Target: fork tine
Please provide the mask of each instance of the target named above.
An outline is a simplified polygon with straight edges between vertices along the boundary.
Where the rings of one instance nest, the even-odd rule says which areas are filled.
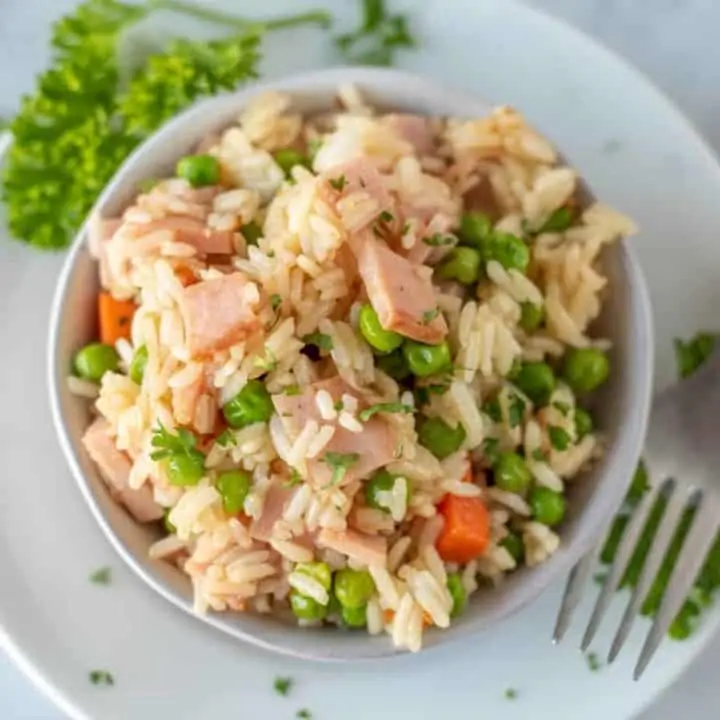
[[[662,601],[640,655],[633,674],[635,680],[639,679],[647,667],[669,627],[688,595],[715,539],[718,528],[718,515],[720,504],[717,499],[704,496],[701,500],[694,520],[684,543]]]
[[[613,640],[608,657],[609,664],[615,660],[629,635],[638,612],[656,577],[687,504],[687,495],[679,489],[674,481],[668,481],[663,485],[667,494],[668,502],[656,533],[652,541],[652,546],[646,558],[637,582],[633,588],[621,622]]]
[[[621,540],[613,562],[604,581],[596,602],[581,643],[581,649],[584,651],[588,649],[604,617],[616,590],[624,574],[651,509],[658,496],[658,490],[654,489],[646,494],[631,516]]]
[[[565,587],[561,605],[557,618],[552,638],[554,643],[560,643],[570,625],[575,610],[583,596],[589,574],[595,564],[595,554],[591,552],[582,558],[572,569]]]

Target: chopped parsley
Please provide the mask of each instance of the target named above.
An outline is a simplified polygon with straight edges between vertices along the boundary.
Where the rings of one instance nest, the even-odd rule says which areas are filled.
[[[94,685],[100,685],[113,686],[115,681],[113,675],[109,672],[105,670],[94,670],[89,672],[89,676],[90,682]]]
[[[98,569],[91,573],[89,577],[90,582],[99,585],[109,585],[111,580],[111,568],[106,566]]]
[[[216,438],[215,443],[224,448],[236,445],[237,441],[232,431],[228,427]]]
[[[526,407],[526,402],[518,395],[513,393],[510,397],[508,405],[508,422],[511,428],[515,428],[521,424],[523,419]]]
[[[502,421],[502,413],[500,404],[498,398],[495,398],[491,400],[484,403],[482,407],[482,411],[492,419],[494,423],[498,423]]]
[[[513,700],[517,699],[518,695],[518,693],[516,689],[512,688],[507,688],[504,693],[504,695],[505,699],[509,700]]]
[[[718,336],[717,334],[702,332],[686,342],[678,338],[674,342],[675,351],[680,377],[685,378],[694,373],[710,355],[714,349]]]
[[[431,247],[435,247],[451,245],[456,242],[456,238],[451,235],[437,233],[431,236],[423,238],[423,242]]]
[[[160,424],[153,432],[151,443],[153,447],[158,449],[150,454],[151,460],[158,461],[176,456],[187,455],[192,456],[203,455],[196,448],[196,438],[193,433],[184,428],[178,428],[176,435]]]
[[[277,694],[284,697],[288,696],[291,690],[294,683],[293,679],[289,677],[276,677],[274,683],[274,689]]]
[[[379,216],[380,221],[384,222],[385,223],[389,223],[393,221],[394,219],[394,215],[388,211],[382,211]]]
[[[266,347],[263,356],[255,357],[254,366],[266,372],[272,372],[278,367],[278,359],[270,347]]]
[[[270,296],[270,303],[271,307],[275,312],[279,308],[282,303],[282,297],[278,294],[274,294]]]
[[[287,396],[296,396],[302,394],[302,391],[298,384],[293,385],[289,385],[283,389],[283,393]]]
[[[550,426],[548,430],[549,439],[553,448],[559,451],[563,451],[567,450],[571,443],[571,437],[564,429],[558,426]]]
[[[546,462],[547,459],[544,453],[540,448],[537,448],[531,452],[531,458],[539,462]]]
[[[290,472],[290,478],[284,483],[285,487],[293,487],[303,483],[303,479],[297,469],[291,467]]]
[[[329,183],[332,188],[341,193],[345,187],[347,182],[344,173],[336,178],[332,178],[328,180]]]
[[[301,719],[304,720],[312,720],[312,716],[311,712],[307,709],[303,708],[296,713],[296,717]]]
[[[315,345],[318,349],[330,352],[333,348],[333,342],[331,336],[320,332],[313,332],[302,337],[303,342],[308,345]]]
[[[354,465],[359,460],[360,456],[358,453],[350,453],[328,452],[323,456],[322,461],[331,467],[333,471],[330,483],[330,487],[339,484],[343,479],[348,469]]]
[[[401,234],[404,236],[405,235],[409,234],[411,230],[411,225],[409,222],[405,222],[403,226]]]
[[[384,413],[401,413],[412,414],[414,410],[413,406],[397,402],[386,402],[372,405],[360,412],[358,416],[361,421],[366,422],[374,415],[381,412]]]
[[[599,659],[597,653],[591,652],[586,655],[586,659],[588,667],[592,672],[596,672],[600,670],[602,666]]]
[[[482,445],[483,453],[489,464],[491,466],[495,464],[498,458],[499,452],[498,453],[499,439],[495,438],[486,438]]]
[[[334,402],[333,407],[336,412],[341,412],[344,408],[344,404],[342,400],[341,399]]]
[[[564,416],[568,416],[571,410],[571,405],[560,401],[556,401],[552,403],[552,407],[556,409]]]
[[[422,313],[422,325],[428,325],[433,321],[439,316],[440,312],[439,308],[434,308],[434,309],[426,311]]]
[[[275,251],[271,249],[266,254],[267,257],[271,259],[275,258]]]

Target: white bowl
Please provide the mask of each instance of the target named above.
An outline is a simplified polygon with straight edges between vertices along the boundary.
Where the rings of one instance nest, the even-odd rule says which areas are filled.
[[[610,289],[597,330],[613,340],[611,379],[597,398],[596,418],[608,446],[602,460],[570,490],[569,514],[561,529],[562,545],[558,552],[541,566],[512,573],[500,587],[477,592],[466,610],[449,629],[426,632],[425,647],[468,636],[512,614],[533,600],[554,580],[562,578],[599,537],[621,501],[640,454],[650,405],[653,362],[651,315],[645,282],[632,251],[626,244],[615,244],[605,253],[604,262]],[[64,453],[80,488],[100,526],[119,554],[145,582],[176,606],[192,614],[192,595],[189,579],[170,563],[148,559],[148,548],[161,531],[137,524],[109,495],[94,465],[84,450],[80,440],[89,421],[88,403],[70,394],[65,383],[75,350],[96,337],[97,268],[87,249],[85,227],[74,242],[61,275],[52,308],[48,356],[50,396],[53,416]],[[169,122],[132,154],[100,196],[96,207],[106,216],[117,216],[133,198],[140,180],[171,174],[178,158],[189,152],[203,136],[230,125],[253,95],[268,89],[291,92],[300,111],[324,110],[331,106],[339,85],[352,82],[378,107],[440,115],[479,116],[486,114],[490,106],[470,94],[451,91],[436,82],[398,71],[362,68],[340,68],[250,86],[241,91],[205,100]],[[234,637],[280,653],[312,659],[340,661],[377,658],[397,654],[387,636],[376,637],[332,628],[302,629],[271,617],[248,614],[210,614],[198,618]]]

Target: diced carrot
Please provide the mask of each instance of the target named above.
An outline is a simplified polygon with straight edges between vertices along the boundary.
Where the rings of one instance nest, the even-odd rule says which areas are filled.
[[[433,623],[432,619],[430,615],[427,611],[423,611],[422,618],[423,623],[423,627],[429,627],[433,625]]]
[[[472,465],[468,462],[468,466],[462,478],[462,482],[472,483],[473,481],[473,470]]]
[[[383,617],[385,624],[388,624],[392,622],[395,616],[395,611],[394,611],[390,609],[387,609],[383,611]]]
[[[443,528],[436,543],[437,550],[441,558],[448,562],[467,563],[480,556],[489,543],[490,531],[490,521],[489,514],[483,502],[478,497],[463,497],[447,494],[438,507],[445,520]]]
[[[175,273],[183,287],[187,287],[194,284],[198,282],[198,278],[197,277],[192,269],[188,267],[183,265],[175,268]]]
[[[116,300],[108,292],[101,291],[98,300],[99,322],[101,342],[113,346],[120,338],[130,338],[131,325],[136,306],[132,301]]]

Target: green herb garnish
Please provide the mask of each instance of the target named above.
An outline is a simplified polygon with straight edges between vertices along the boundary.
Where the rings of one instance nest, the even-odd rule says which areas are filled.
[[[417,43],[410,30],[406,16],[399,14],[390,14],[384,0],[362,0],[362,17],[360,25],[355,31],[338,36],[335,40],[337,46],[348,61],[354,64],[388,66],[392,64],[396,50],[414,48]]]
[[[415,411],[413,406],[397,402],[387,402],[383,403],[378,403],[370,406],[359,413],[358,416],[361,421],[366,422],[374,415],[378,413],[402,413],[411,414]]]
[[[680,377],[685,378],[694,373],[704,362],[710,355],[715,347],[718,335],[704,332],[698,334],[690,340],[685,342],[680,339],[675,339],[674,344]]]
[[[105,670],[94,670],[89,672],[89,676],[90,682],[94,685],[100,685],[113,686],[115,681],[113,675],[109,672]]]
[[[422,313],[422,325],[428,325],[439,316],[440,312],[439,308],[434,308],[434,309],[426,311]]]
[[[596,653],[591,652],[587,654],[586,659],[589,668],[592,672],[596,672],[600,670],[602,666],[598,657]]]
[[[380,221],[384,222],[385,223],[389,223],[393,221],[394,219],[394,215],[388,211],[382,211],[379,216]]]
[[[333,348],[333,343],[332,338],[330,335],[318,332],[313,332],[302,337],[303,342],[308,345],[313,345],[324,351],[330,352]]]
[[[493,466],[496,462],[499,455],[499,440],[496,438],[486,438],[483,442],[482,447],[483,453],[490,466]]]
[[[8,126],[14,138],[2,177],[2,196],[6,205],[11,235],[41,249],[64,249],[79,229],[99,194],[129,153],[161,124],[203,96],[236,89],[239,84],[257,78],[261,40],[270,31],[305,24],[329,25],[330,14],[319,10],[259,23],[181,0],[155,0],[140,5],[111,0],[87,0],[53,25],[51,35],[51,67],[39,75],[34,92],[24,98],[19,112]],[[152,47],[144,63],[121,73],[117,53],[127,29],[159,10],[168,10],[221,25],[231,35],[221,40],[172,40],[162,51]]]
[[[507,688],[505,691],[504,695],[505,699],[509,700],[513,700],[517,699],[518,695],[518,691],[513,688]]]
[[[89,577],[90,582],[100,585],[109,585],[111,580],[111,568],[106,566],[98,569],[91,573]]]
[[[294,468],[290,468],[290,478],[284,483],[285,487],[293,487],[302,484],[304,481],[302,477],[299,472]]]
[[[296,717],[301,719],[304,720],[312,720],[312,716],[311,712],[307,709],[303,708],[296,713]]]
[[[296,396],[302,394],[302,391],[299,385],[289,385],[283,389],[283,393],[287,396]]]
[[[560,401],[556,401],[552,403],[552,407],[558,410],[563,416],[567,416],[571,410],[571,405]]]
[[[360,456],[358,453],[348,453],[328,452],[323,456],[322,460],[333,469],[330,486],[334,486],[340,483],[344,477],[348,469],[354,465],[359,460]]]
[[[511,429],[520,425],[522,422],[526,408],[526,402],[518,395],[513,393],[510,396],[508,404],[508,423]]]
[[[254,366],[266,372],[272,372],[278,367],[278,360],[275,354],[271,348],[265,347],[263,355],[255,358],[254,362]]]
[[[438,233],[431,236],[423,238],[423,242],[431,247],[435,247],[451,245],[455,243],[457,238],[453,237],[455,236]]]
[[[278,294],[272,294],[270,297],[270,304],[273,311],[275,311],[279,308],[282,303],[282,297]]]
[[[216,438],[215,442],[221,447],[225,448],[232,445],[233,446],[237,444],[237,441],[234,435],[228,427]]]
[[[274,683],[274,689],[277,694],[283,696],[283,697],[287,696],[290,692],[294,683],[293,679],[289,677],[276,677]]]
[[[540,448],[537,448],[531,452],[531,458],[539,462],[546,462],[547,459],[544,453]]]
[[[344,173],[336,178],[332,178],[328,180],[329,183],[332,188],[339,192],[342,192],[346,185],[346,178]]]

